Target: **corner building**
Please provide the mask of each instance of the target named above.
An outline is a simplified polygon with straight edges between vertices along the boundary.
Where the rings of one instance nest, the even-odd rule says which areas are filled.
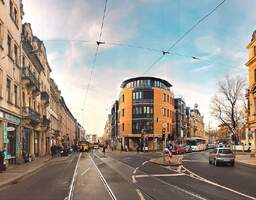
[[[166,137],[170,137],[173,135],[175,127],[174,95],[170,89],[173,86],[165,80],[153,77],[136,77],[124,81],[121,85],[122,90],[121,90],[119,98],[119,107],[118,116],[119,114],[118,133],[119,145],[127,146],[129,150],[136,150],[140,142],[142,130],[145,130],[146,134],[146,145],[149,150],[156,150],[162,147],[162,133],[164,127],[165,131]]]

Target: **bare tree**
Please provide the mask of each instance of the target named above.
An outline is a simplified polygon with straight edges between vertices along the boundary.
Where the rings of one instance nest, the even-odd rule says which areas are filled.
[[[218,89],[211,102],[211,114],[220,122],[227,127],[229,131],[233,134],[236,134],[239,127],[244,123],[245,115],[245,111],[244,100],[245,96],[243,92],[244,92],[245,84],[245,80],[239,76],[234,77],[230,78],[228,75],[224,80],[219,82],[218,85]]]

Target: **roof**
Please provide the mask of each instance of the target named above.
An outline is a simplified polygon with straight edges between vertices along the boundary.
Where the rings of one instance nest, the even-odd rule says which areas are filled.
[[[126,84],[133,81],[142,80],[148,80],[148,79],[162,82],[163,83],[168,87],[172,87],[172,85],[167,81],[166,80],[155,77],[145,76],[140,76],[142,77],[137,77],[128,79],[122,82],[121,87],[122,88],[124,88]]]

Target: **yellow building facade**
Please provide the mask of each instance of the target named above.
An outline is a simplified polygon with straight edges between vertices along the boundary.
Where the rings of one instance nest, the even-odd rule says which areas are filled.
[[[250,42],[247,47],[248,51],[248,61],[246,64],[248,68],[249,74],[249,87],[247,95],[248,101],[248,128],[247,133],[248,131],[252,134],[249,140],[247,141],[251,143],[253,148],[255,149],[256,141],[256,31],[254,31]]]
[[[131,150],[135,150],[140,145],[143,140],[144,146],[151,150],[155,150],[161,148],[162,142],[162,133],[165,133],[166,137],[173,135],[174,127],[175,114],[174,109],[174,94],[170,90],[171,84],[165,80],[153,77],[136,77],[124,81],[121,86],[122,89],[119,96],[119,109],[118,114],[119,118],[118,125],[118,135],[120,143],[118,149],[120,146],[126,147]]]

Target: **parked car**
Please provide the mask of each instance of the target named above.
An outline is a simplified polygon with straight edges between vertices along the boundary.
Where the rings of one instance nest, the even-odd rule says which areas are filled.
[[[172,150],[170,151],[174,154],[184,154],[185,152],[185,150],[183,146],[179,145],[174,145]]]
[[[214,149],[215,148],[215,144],[207,144],[207,149]]]
[[[63,148],[60,152],[61,156],[67,156],[73,152],[72,148],[68,147]]]
[[[190,145],[186,145],[184,148],[186,153],[191,153],[192,151],[192,149]]]
[[[235,163],[235,156],[231,149],[226,147],[220,147],[213,149],[209,154],[209,164],[215,164],[213,165],[217,166],[221,163],[227,164],[227,163],[231,165],[233,167]]]

